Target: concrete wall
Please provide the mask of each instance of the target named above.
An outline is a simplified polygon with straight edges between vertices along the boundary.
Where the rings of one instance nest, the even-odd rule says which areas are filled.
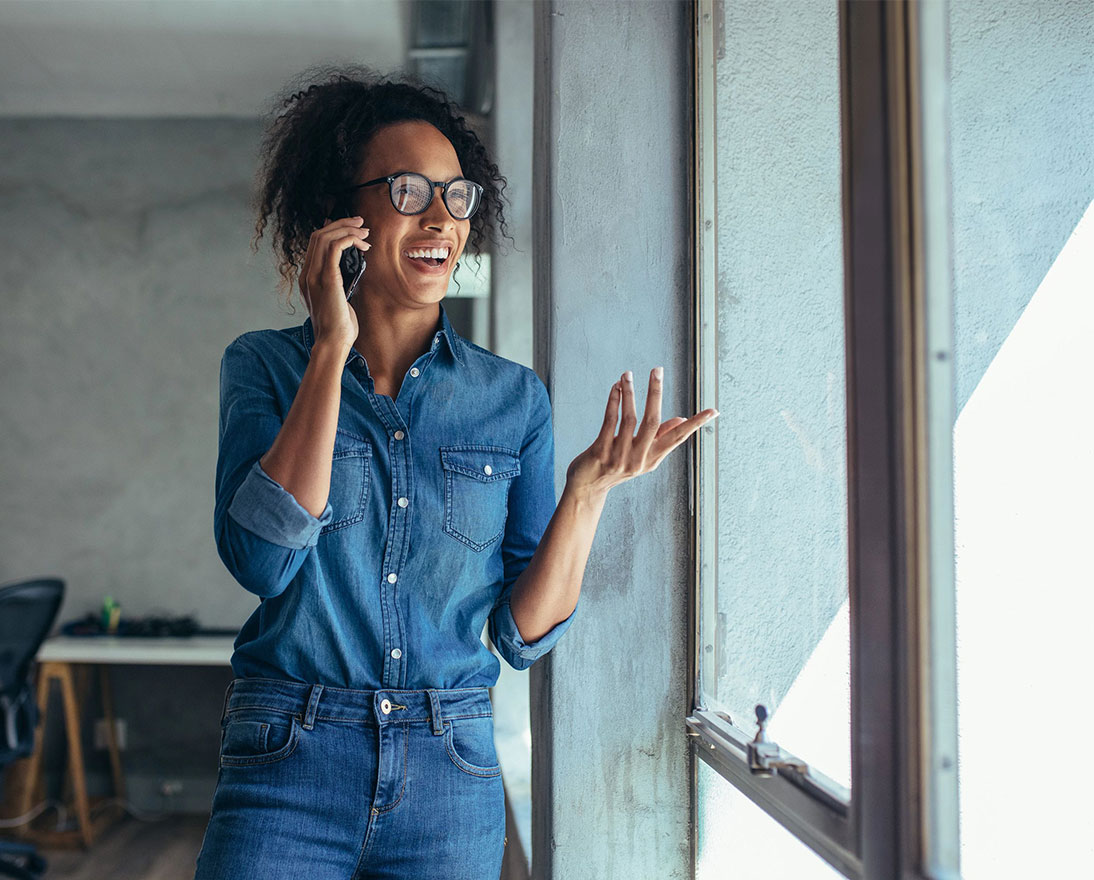
[[[5,241],[3,351],[6,388],[0,404],[7,429],[0,441],[6,467],[0,571],[7,578],[38,571],[58,573],[70,582],[61,617],[77,613],[107,593],[119,599],[125,614],[192,612],[207,624],[242,620],[255,602],[239,590],[219,561],[211,537],[210,506],[217,437],[219,358],[226,344],[245,328],[294,324],[277,306],[272,265],[250,255],[247,201],[258,127],[249,121],[3,121],[0,160],[4,192],[0,216]]]
[[[536,364],[552,395],[556,444],[556,486],[561,493],[568,463],[592,442],[602,422],[609,387],[627,368],[634,371],[640,413],[651,368],[662,364],[666,370],[662,418],[691,414],[688,166],[690,121],[689,6],[681,3],[554,2],[536,5],[536,116],[534,170],[536,202]],[[689,765],[684,720],[687,708],[688,452],[680,447],[654,472],[614,488],[609,496],[585,574],[581,610],[569,632],[549,656],[532,667],[533,753],[533,876],[540,878],[689,878]]]
[[[1094,113],[1090,90],[1094,8],[1083,0],[1037,3],[1014,0],[950,0],[953,197],[957,410],[964,406],[1094,196],[1094,156],[1089,148]]]

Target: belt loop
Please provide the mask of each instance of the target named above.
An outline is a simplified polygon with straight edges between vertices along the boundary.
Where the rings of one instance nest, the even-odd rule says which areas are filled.
[[[309,730],[313,728],[316,717],[319,700],[324,688],[323,684],[313,684],[310,691],[308,704],[302,729]]]
[[[441,717],[440,701],[436,689],[426,689],[430,700],[432,727],[432,731],[434,735],[440,735],[444,732]]]
[[[227,711],[228,703],[236,682],[236,678],[233,678],[232,680],[226,688],[222,708],[221,722],[225,718]]]

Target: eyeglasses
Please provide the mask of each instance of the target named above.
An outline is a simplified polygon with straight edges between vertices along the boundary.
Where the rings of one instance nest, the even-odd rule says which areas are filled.
[[[453,219],[468,220],[477,210],[481,202],[483,187],[465,178],[457,178],[451,181],[431,181],[423,175],[414,172],[402,171],[394,174],[349,187],[347,191],[382,183],[388,183],[391,202],[396,210],[405,215],[416,215],[424,212],[432,202],[437,185],[442,187],[442,200]]]

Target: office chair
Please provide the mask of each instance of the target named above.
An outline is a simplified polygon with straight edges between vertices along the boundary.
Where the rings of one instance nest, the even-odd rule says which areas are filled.
[[[39,712],[30,678],[31,664],[57,616],[64,594],[64,580],[53,578],[39,578],[0,586],[0,784],[3,780],[5,766],[18,758],[30,755],[33,751]],[[48,864],[31,843],[0,840],[0,877],[13,877],[19,880],[39,880]]]

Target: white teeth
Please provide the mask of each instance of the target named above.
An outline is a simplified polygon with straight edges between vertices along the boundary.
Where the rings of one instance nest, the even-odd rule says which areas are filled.
[[[432,249],[417,249],[404,252],[406,256],[413,258],[425,257],[429,257],[441,259],[447,259],[450,250],[446,248],[434,248]]]

